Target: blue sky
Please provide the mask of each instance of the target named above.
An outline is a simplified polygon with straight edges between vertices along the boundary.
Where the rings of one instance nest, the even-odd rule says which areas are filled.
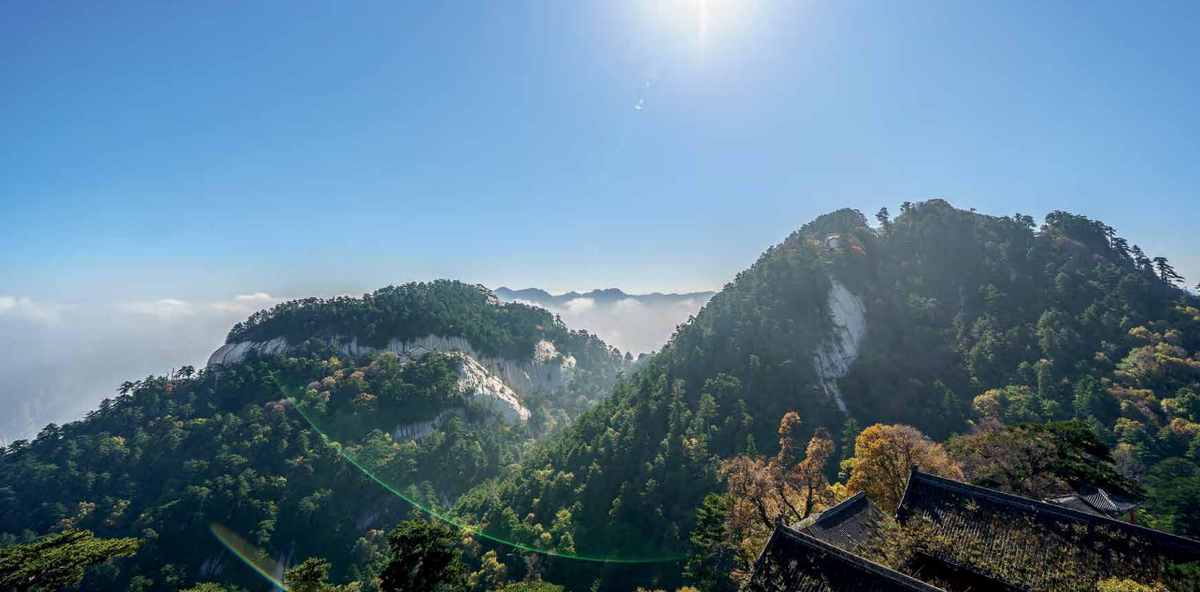
[[[819,213],[848,206],[871,212],[934,196],[996,215],[1064,209],[1105,220],[1152,255],[1167,255],[1193,286],[1200,278],[1196,236],[1200,198],[1200,3],[1188,2],[732,2],[689,0],[665,2],[258,2],[9,2],[0,10],[0,296],[57,302],[221,299],[261,291],[276,295],[358,293],[390,283],[440,277],[557,291],[615,286],[634,292],[717,289],[768,247]]]

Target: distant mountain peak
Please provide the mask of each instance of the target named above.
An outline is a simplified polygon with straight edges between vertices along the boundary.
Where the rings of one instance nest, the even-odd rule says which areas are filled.
[[[716,292],[707,292],[631,294],[617,287],[599,288],[584,292],[572,291],[555,295],[538,288],[514,289],[501,287],[493,291],[497,297],[507,302],[518,301],[544,308],[558,315],[569,326],[593,332],[621,350],[642,353],[656,350],[664,344],[678,325],[700,310]]]
[[[683,292],[679,293],[673,292],[666,293],[658,291],[641,294],[631,294],[619,288],[612,287],[582,292],[574,290],[556,295],[539,288],[512,289],[505,285],[495,289],[494,293],[502,299],[511,301],[517,299],[531,301],[537,303],[561,303],[580,298],[589,298],[597,300],[609,300],[614,301],[628,298],[639,299],[678,299],[699,298],[705,300],[713,295],[715,291]]]
[[[521,299],[530,300],[535,300],[552,298],[552,295],[543,290],[535,288],[530,288],[515,290],[503,286],[494,290],[493,293],[502,299],[507,300]]]

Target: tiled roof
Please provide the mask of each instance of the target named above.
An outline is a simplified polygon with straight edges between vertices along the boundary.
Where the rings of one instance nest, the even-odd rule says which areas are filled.
[[[1164,558],[1171,561],[1200,561],[1200,542],[1176,536],[1063,506],[1046,503],[930,475],[914,470],[896,516],[912,532],[913,518],[926,519],[929,530],[918,535],[930,555],[953,566],[966,569],[1028,589],[1090,589],[1098,578],[1161,572]]]
[[[1080,492],[1080,497],[1090,505],[1098,510],[1107,513],[1118,513],[1127,512],[1139,506],[1142,503],[1112,494],[1100,488],[1090,487],[1085,487]]]
[[[781,524],[777,524],[775,530],[755,565],[754,572],[744,592],[943,592],[942,590],[883,566],[872,562]]]
[[[1085,487],[1076,494],[1051,499],[1046,501],[1059,505],[1063,505],[1089,513],[1111,516],[1117,516],[1128,512],[1139,506],[1140,502],[1127,499],[1110,493],[1101,488],[1091,487]]]
[[[1045,502],[1065,507],[1085,513],[1097,516],[1106,516],[1080,498],[1078,495],[1073,494],[1071,495],[1047,499]]]
[[[864,491],[859,493],[824,511],[813,520],[800,526],[800,530],[822,541],[836,546],[845,551],[856,552],[857,547],[873,544],[878,533],[880,522],[886,519],[886,515],[880,510],[866,497]]]

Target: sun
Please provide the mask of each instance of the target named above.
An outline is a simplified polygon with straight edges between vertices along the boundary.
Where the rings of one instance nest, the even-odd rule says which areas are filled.
[[[646,18],[653,27],[660,30],[678,42],[683,43],[698,53],[701,57],[717,49],[726,41],[744,31],[759,3],[752,0],[658,0],[641,3]]]

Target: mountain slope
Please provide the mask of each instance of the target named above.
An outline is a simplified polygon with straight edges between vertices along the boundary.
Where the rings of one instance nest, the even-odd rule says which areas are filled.
[[[84,590],[176,590],[203,578],[257,586],[256,576],[240,567],[208,532],[211,524],[223,525],[268,551],[283,567],[311,556],[327,557],[338,566],[335,576],[371,581],[386,543],[378,532],[411,515],[414,508],[368,478],[361,467],[426,507],[444,506],[472,485],[496,475],[525,455],[539,434],[548,432],[610,388],[625,364],[620,354],[591,335],[568,330],[543,309],[501,302],[484,289],[456,282],[441,281],[386,288],[363,297],[285,303],[238,326],[208,368],[130,382],[82,421],[43,429],[36,440],[15,442],[0,453],[0,546],[64,528],[86,528],[103,537],[134,536],[144,539],[140,554],[86,580]],[[493,400],[501,394],[512,397],[530,418],[512,417]],[[548,373],[530,378],[525,369]],[[339,443],[330,447],[321,434]]]
[[[489,525],[489,533],[522,542],[529,541],[537,529],[549,530],[550,521],[569,524],[575,549],[586,554],[615,553],[635,557],[682,550],[688,522],[698,499],[716,483],[716,460],[771,441],[780,415],[797,408],[810,424],[838,425],[843,417],[832,397],[826,394],[812,361],[817,350],[836,325],[827,305],[835,281],[830,275],[832,253],[812,238],[852,230],[863,221],[860,214],[844,211],[815,220],[779,246],[773,247],[723,289],[637,374],[616,386],[611,397],[583,415],[564,434],[544,444],[512,476],[472,491],[460,504],[459,513]],[[532,515],[535,524],[522,524],[513,517]]]
[[[1085,418],[1111,443],[1143,440],[1168,423],[1181,427],[1185,444],[1197,419],[1162,413],[1158,401],[1198,382],[1196,299],[1156,276],[1148,259],[1126,246],[1103,224],[1061,212],[1051,213],[1041,231],[1025,216],[993,217],[955,209],[936,200],[904,207],[902,215],[872,230],[858,211],[843,210],[820,217],[769,250],[716,295],[639,373],[615,387],[613,395],[523,462],[519,471],[475,489],[461,500],[457,513],[487,526],[490,533],[526,542],[555,523],[579,552],[641,556],[682,551],[700,497],[716,488],[718,460],[747,450],[771,448],[782,413],[796,409],[803,421],[800,442],[821,426],[837,434],[849,416],[864,426],[876,421],[909,423],[938,438],[969,429],[971,422]],[[1158,385],[1163,390],[1134,394],[1121,382],[1136,372],[1139,357],[1170,356],[1174,378]],[[1163,331],[1176,325],[1170,352],[1146,351],[1136,329],[1144,325]],[[1146,464],[1184,453],[1144,441],[1129,453]],[[576,577],[577,567],[564,568],[561,578]]]
[[[209,366],[242,361],[249,356],[282,356],[313,339],[331,342],[342,356],[357,357],[372,351],[391,352],[405,359],[415,359],[429,352],[452,352],[464,362],[459,368],[465,386],[476,390],[479,399],[490,399],[508,419],[528,419],[529,413],[518,399],[552,394],[553,407],[572,416],[595,403],[626,364],[619,352],[585,332],[571,331],[545,310],[518,303],[509,305],[485,288],[442,280],[430,283],[388,287],[359,298],[340,297],[329,299],[312,298],[286,302],[255,314],[231,330],[226,343],[209,358]]]
[[[1154,262],[1099,222],[1056,211],[1039,230],[1027,216],[995,217],[962,211],[937,200],[904,207],[902,215],[873,229],[852,209],[821,216],[766,252],[720,292],[633,376],[617,381],[625,360],[593,335],[569,330],[544,309],[501,301],[482,288],[449,281],[387,288],[359,299],[309,300],[281,305],[236,327],[209,368],[129,383],[82,422],[45,428],[34,442],[16,442],[0,453],[0,546],[68,527],[92,528],[100,537],[137,536],[144,541],[139,555],[89,579],[86,589],[177,590],[201,578],[253,583],[208,534],[209,524],[223,523],[286,564],[317,555],[335,562],[334,578],[370,583],[380,568],[384,529],[413,510],[365,474],[363,467],[423,506],[446,506],[488,535],[557,553],[627,560],[668,559],[664,564],[637,566],[518,556],[525,552],[497,547],[513,578],[540,573],[575,590],[675,586],[693,517],[703,494],[719,489],[720,459],[749,452],[772,452],[782,414],[798,410],[802,423],[794,441],[803,441],[819,427],[837,431],[877,421],[909,423],[938,438],[984,426],[1076,418],[1092,423],[1125,477],[1141,482],[1150,495],[1138,522],[1196,537],[1200,525],[1200,302],[1171,284],[1165,261]],[[531,419],[506,421],[497,401],[510,395]],[[548,432],[589,406],[563,431],[534,445],[534,434]],[[315,432],[298,410],[322,428]]]

